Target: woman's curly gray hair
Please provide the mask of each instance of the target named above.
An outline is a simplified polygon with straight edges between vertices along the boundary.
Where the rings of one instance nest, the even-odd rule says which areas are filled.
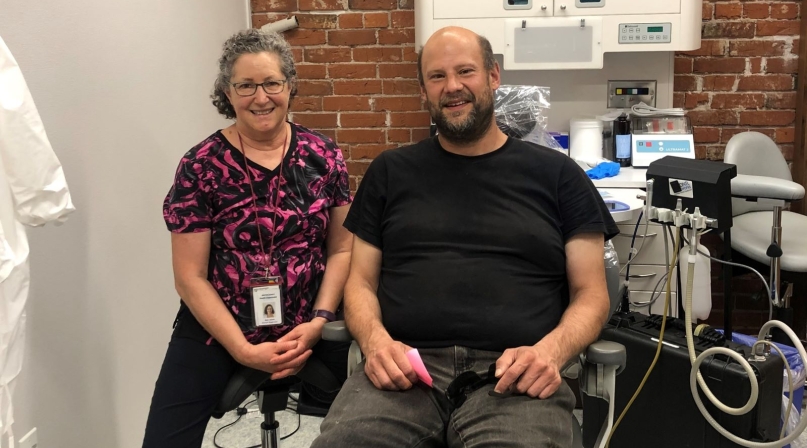
[[[219,60],[219,73],[215,82],[211,98],[219,113],[230,119],[235,119],[235,111],[226,95],[229,88],[235,62],[242,54],[253,54],[265,52],[277,55],[279,59],[283,76],[288,80],[287,85],[290,90],[290,98],[294,98],[297,92],[296,70],[290,45],[281,35],[275,32],[271,32],[254,29],[248,29],[239,32],[232,36],[224,43],[222,54]]]

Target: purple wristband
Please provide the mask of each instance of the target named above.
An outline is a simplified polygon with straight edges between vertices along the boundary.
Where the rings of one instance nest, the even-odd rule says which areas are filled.
[[[313,311],[311,320],[315,319],[313,318],[321,317],[325,319],[329,322],[332,322],[336,320],[336,315],[332,312],[325,310],[314,309]]]

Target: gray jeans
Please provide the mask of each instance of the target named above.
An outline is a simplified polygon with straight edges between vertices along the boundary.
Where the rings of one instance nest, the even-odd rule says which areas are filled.
[[[509,447],[571,447],[572,439],[571,424],[577,424],[572,413],[575,402],[574,394],[565,382],[553,396],[547,399],[535,399],[518,395],[505,398],[492,397],[487,394],[495,385],[488,384],[470,394],[462,406],[454,410],[445,397],[445,391],[449,383],[461,373],[470,370],[486,376],[490,364],[495,362],[502,353],[458,347],[418,350],[434,382],[434,389],[418,383],[410,390],[399,392],[377,390],[361,369],[348,378],[321,426],[321,436],[313,443],[312,448],[352,447],[383,448],[470,447],[504,448]]]

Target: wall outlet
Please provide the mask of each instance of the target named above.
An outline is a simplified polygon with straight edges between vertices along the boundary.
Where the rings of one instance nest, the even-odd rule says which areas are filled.
[[[32,428],[29,432],[19,439],[19,448],[38,448],[36,428]]]

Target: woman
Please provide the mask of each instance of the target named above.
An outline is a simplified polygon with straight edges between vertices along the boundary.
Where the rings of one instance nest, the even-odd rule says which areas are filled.
[[[235,124],[216,132],[186,153],[180,163],[174,183],[164,202],[164,217],[172,236],[172,253],[175,282],[182,304],[155,389],[143,447],[201,447],[204,430],[229,378],[240,364],[272,373],[273,380],[296,374],[312,354],[323,359],[343,382],[346,374],[346,351],[333,352],[333,343],[319,342],[324,323],[335,318],[348,272],[352,236],[342,225],[351,200],[346,168],[339,148],[325,136],[285,120],[296,89],[296,72],[290,46],[279,34],[246,29],[230,38],[224,45],[219,74],[214,86],[213,105]],[[270,320],[260,314],[270,304],[276,315]]]

